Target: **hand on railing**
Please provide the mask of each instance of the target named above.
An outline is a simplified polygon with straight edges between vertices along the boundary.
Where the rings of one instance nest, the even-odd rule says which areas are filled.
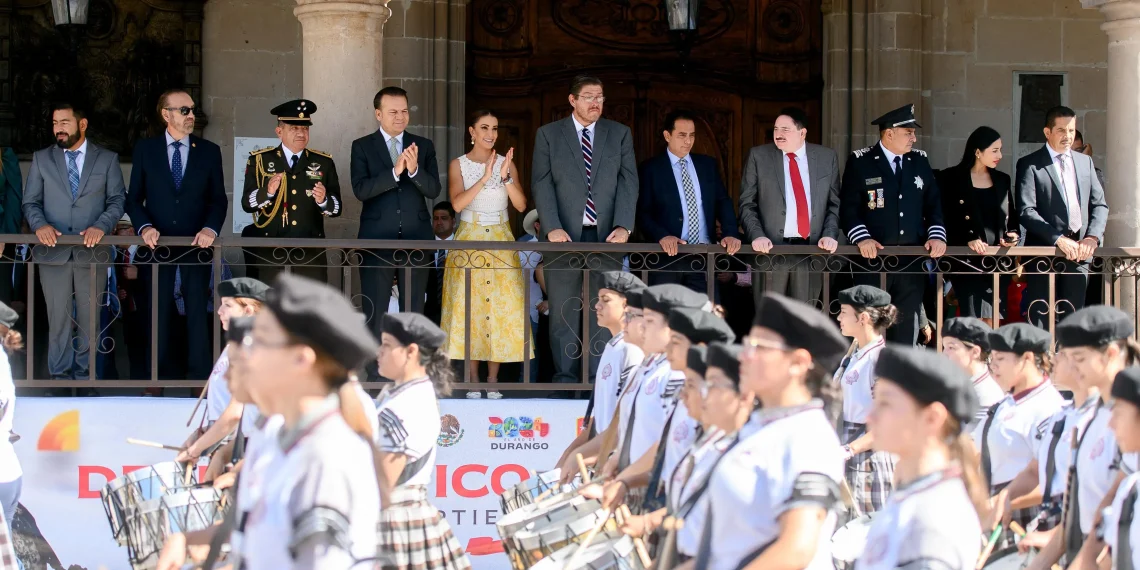
[[[752,241],[752,248],[757,252],[764,254],[769,253],[773,247],[772,241],[768,238],[764,237],[760,237]]]
[[[830,253],[834,253],[838,247],[838,242],[835,238],[825,237],[821,238],[817,245],[821,249]]]
[[[941,240],[933,239],[927,241],[925,245],[925,249],[930,252],[930,257],[934,258],[938,258],[944,255],[946,251],[946,243]]]
[[[867,239],[858,243],[858,247],[861,255],[867,259],[875,259],[878,255],[878,251],[885,248],[877,241],[873,239]]]
[[[37,229],[35,233],[41,243],[49,247],[54,247],[57,242],[57,238],[63,234],[58,231],[52,226],[49,223]]]

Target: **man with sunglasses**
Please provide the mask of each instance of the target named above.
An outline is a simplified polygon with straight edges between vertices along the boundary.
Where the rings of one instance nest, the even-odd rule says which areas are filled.
[[[209,249],[218,235],[227,215],[227,201],[220,148],[215,144],[193,135],[197,110],[191,96],[184,90],[176,89],[165,92],[159,99],[157,112],[167,127],[160,136],[139,140],[135,146],[126,210],[147,247],[137,253],[144,292],[152,291],[152,279],[158,279],[158,297],[153,304],[158,312],[158,330],[152,332],[158,343],[159,378],[171,379],[184,375],[191,379],[208,379],[213,361],[210,349],[210,313],[206,310],[210,289],[212,253]],[[175,300],[176,271],[185,307],[188,370],[184,372],[172,365],[170,334],[176,311]],[[162,237],[193,237],[192,245],[201,248],[171,247],[155,257],[154,251]],[[155,266],[149,264],[157,258],[171,262]],[[143,306],[153,306],[148,298]]]

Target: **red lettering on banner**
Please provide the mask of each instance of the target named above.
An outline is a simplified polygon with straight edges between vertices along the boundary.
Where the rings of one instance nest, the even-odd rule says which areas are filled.
[[[105,466],[89,465],[79,465],[78,470],[78,499],[95,499],[100,498],[100,491],[112,480],[118,477],[114,470]],[[125,475],[151,466],[126,465],[121,467],[121,474]],[[204,480],[208,465],[198,465],[198,481]],[[103,476],[104,481],[93,488],[91,479],[93,475]]]
[[[455,469],[448,478],[448,465],[437,465],[435,476],[436,481],[435,498],[444,498],[448,496],[448,483],[458,497],[467,498],[475,498],[484,497],[492,493],[498,495],[504,492],[506,488],[503,483],[504,478],[509,472],[518,475],[520,481],[530,478],[530,471],[521,465],[515,464],[503,464],[491,470],[489,489],[485,481],[474,487],[469,486],[465,478],[473,474],[484,475],[488,474],[489,466],[477,464],[465,464]]]

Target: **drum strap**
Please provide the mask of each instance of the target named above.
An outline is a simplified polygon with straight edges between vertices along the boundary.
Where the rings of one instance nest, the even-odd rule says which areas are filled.
[[[235,465],[244,457],[244,453],[246,442],[243,431],[244,415],[248,411],[243,408],[242,416],[240,417],[236,431],[233,450],[231,458],[230,465]]]
[[[679,506],[674,514],[675,518],[685,519],[695,506],[697,502],[707,490],[716,468],[723,459],[740,441],[738,434],[734,434],[731,441],[724,452],[723,451],[707,472],[703,480],[701,480],[699,485],[689,497]]]
[[[643,505],[643,512],[652,512],[664,506],[664,501],[662,500],[663,484],[662,478],[666,453],[673,420],[678,406],[674,405],[673,409],[670,413],[665,424],[651,471],[647,489],[647,493]]]
[[[637,390],[633,395],[633,400],[631,405],[630,416],[626,428],[625,436],[622,442],[617,468],[617,472],[619,473],[631,464],[631,453],[630,446],[635,425],[637,406],[637,398],[641,392],[639,385]]]
[[[433,454],[430,451],[411,463],[406,464],[399,477],[396,484],[397,487],[404,484],[411,479],[423,469],[425,465],[427,465]]]
[[[1059,421],[1054,423],[1052,431],[1052,438],[1049,445],[1046,467],[1046,480],[1044,488],[1043,501],[1048,502],[1052,501],[1052,491],[1053,483],[1056,471],[1055,452],[1062,437],[1066,423],[1063,418]]]
[[[228,540],[235,524],[240,510],[237,506],[236,493],[238,486],[236,480],[233,489],[233,496],[228,510],[222,522],[210,540],[209,551],[205,559],[201,568],[206,569],[212,569],[222,553],[223,544]],[[240,473],[238,477],[240,480]]]
[[[990,446],[988,439],[988,434],[993,424],[996,413],[1002,401],[1000,401],[991,406],[988,410],[981,438],[981,470],[986,482],[986,488],[992,487],[992,481],[993,475],[992,470]]]
[[[1138,496],[1138,487],[1134,484],[1122,503],[1118,524],[1117,535],[1116,559],[1114,569],[1119,570],[1134,570],[1132,562],[1133,553],[1130,543],[1130,535],[1134,512],[1135,503]]]

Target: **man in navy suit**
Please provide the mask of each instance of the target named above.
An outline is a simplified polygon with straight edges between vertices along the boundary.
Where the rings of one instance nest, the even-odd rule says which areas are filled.
[[[1056,322],[1084,307],[1088,282],[1089,262],[1102,241],[1109,210],[1091,158],[1071,149],[1077,133],[1075,111],[1066,107],[1056,107],[1047,112],[1044,128],[1046,144],[1038,150],[1018,160],[1016,167],[1016,188],[1015,197],[1026,246],[1056,246],[1066,258],[1048,263],[1027,263],[1029,269],[1040,268],[1055,273]],[[1029,319],[1036,326],[1048,329],[1049,279],[1047,275],[1033,275],[1028,278],[1026,294],[1030,300]]]
[[[690,153],[696,138],[696,122],[693,114],[680,110],[668,114],[663,125],[663,136],[668,146],[667,151],[647,161],[641,166],[637,213],[638,226],[651,239],[658,242],[669,257],[677,256],[679,244],[714,244],[716,233],[716,222],[720,222],[723,236],[719,243],[731,256],[740,249],[737,220],[733,204],[721,179],[715,159],[709,156]],[[676,263],[650,263],[649,284],[679,283],[704,294],[708,289],[705,271],[693,271],[695,263],[705,262],[703,257],[698,260],[682,260]]]
[[[210,314],[206,308],[210,293],[211,253],[209,249],[218,235],[227,215],[227,201],[220,148],[215,144],[193,135],[196,106],[187,92],[175,88],[159,97],[158,112],[167,126],[161,136],[140,140],[135,146],[126,209],[137,230],[150,250],[140,249],[137,255],[146,294],[152,290],[151,279],[158,278],[158,331],[152,331],[158,342],[159,377],[166,379],[184,375],[171,363],[170,344],[170,324],[174,317],[176,271],[180,273],[186,318],[188,379],[207,379],[213,364],[209,341]],[[200,249],[178,247],[163,251],[156,256],[154,251],[162,236],[194,237],[193,244]],[[156,277],[148,263],[153,260],[173,262],[159,266]],[[143,306],[152,306],[148,298]]]
[[[352,143],[350,172],[353,194],[363,202],[358,239],[402,240],[435,240],[431,220],[425,199],[435,199],[441,190],[434,146],[429,139],[405,132],[409,119],[407,92],[399,87],[385,87],[374,96],[375,117],[380,127],[376,132],[356,140]],[[364,309],[374,332],[379,339],[381,316],[389,306],[393,276],[398,280],[401,311],[424,313],[428,269],[434,259],[431,251],[413,253],[396,260],[392,251],[377,251],[365,253],[360,272],[362,292],[372,303],[372,310]],[[418,264],[426,269],[412,271],[410,283],[405,282],[405,272],[397,269],[405,263]],[[410,308],[402,305],[410,297]]]

